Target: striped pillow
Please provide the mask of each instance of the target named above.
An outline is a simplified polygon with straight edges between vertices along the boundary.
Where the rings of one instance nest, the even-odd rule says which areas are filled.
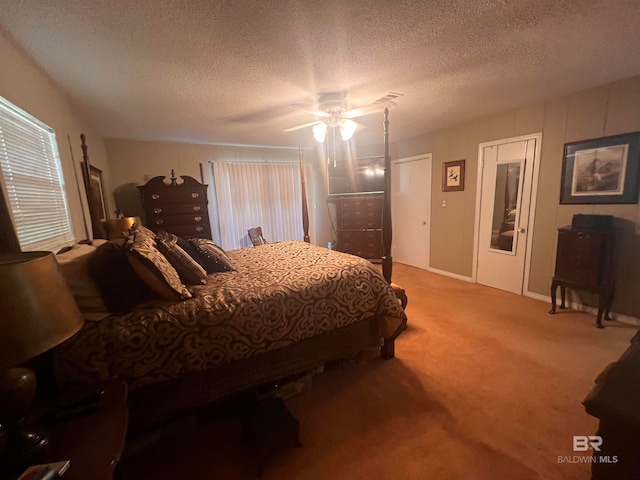
[[[129,261],[133,269],[148,286],[152,290],[164,298],[171,300],[183,300],[193,297],[182,283],[177,271],[156,247],[155,235],[144,227],[138,227],[134,225],[127,234],[126,246],[129,256]]]
[[[193,238],[189,240],[196,248],[200,255],[200,259],[203,265],[206,269],[208,273],[233,271],[235,270],[231,262],[224,249],[211,240],[198,238]]]
[[[207,273],[203,267],[182,248],[178,244],[178,237],[173,234],[165,232],[159,232],[156,239],[158,248],[176,270],[181,278],[187,285],[202,284],[206,284],[206,277]]]

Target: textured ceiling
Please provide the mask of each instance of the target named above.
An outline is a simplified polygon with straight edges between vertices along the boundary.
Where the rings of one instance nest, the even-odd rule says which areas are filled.
[[[65,0],[1,0],[0,19],[1,28],[51,76],[89,121],[106,137],[281,146],[312,145],[311,128],[286,133],[282,130],[315,119],[300,107],[314,108],[319,92],[344,91],[350,108],[366,105],[390,91],[404,93],[390,115],[392,141],[457,124],[476,117],[640,74],[639,1],[622,0],[501,0],[457,0],[421,1],[383,0],[318,1],[198,0],[111,1]],[[358,118],[363,128],[356,133],[359,142],[372,143],[382,140],[382,113]]]

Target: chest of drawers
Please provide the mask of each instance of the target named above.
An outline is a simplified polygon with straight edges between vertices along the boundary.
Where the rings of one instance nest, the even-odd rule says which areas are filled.
[[[561,288],[561,308],[565,308],[565,291],[566,287],[597,293],[599,297],[599,304],[597,320],[597,327],[602,327],[601,319],[604,314],[605,319],[610,319],[609,315],[614,293],[615,279],[615,235],[613,231],[564,227],[558,230],[558,238],[555,273],[552,279],[551,293],[552,303],[551,313],[555,313],[556,294],[557,286]]]
[[[152,178],[144,185],[138,187],[145,215],[145,226],[154,232],[165,231],[187,238],[197,237],[211,239],[211,230],[208,212],[207,186],[188,176],[179,177],[181,181],[177,179],[172,170],[172,175],[167,183],[164,176],[159,176]]]
[[[339,251],[359,256],[370,260],[379,261],[382,256],[382,195],[374,194],[372,195],[364,195],[337,197],[332,199],[336,206],[337,234],[337,247]]]

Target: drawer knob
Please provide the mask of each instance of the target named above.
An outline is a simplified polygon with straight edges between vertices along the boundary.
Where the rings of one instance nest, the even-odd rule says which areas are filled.
[[[204,228],[202,226],[198,226],[194,229],[198,232],[202,232]]]
[[[162,212],[162,208],[154,208],[154,213],[158,214]]]
[[[202,217],[200,216],[195,216],[194,219],[195,222],[200,222],[202,219]]]
[[[160,198],[160,195],[158,194],[152,194],[151,197],[153,200],[156,200]]]
[[[197,206],[193,206],[193,210],[196,211],[200,211],[201,207],[202,206],[195,205]]]
[[[162,225],[164,222],[164,220],[162,219],[156,219],[155,222],[157,225]]]
[[[192,198],[194,198],[194,199],[199,197],[200,195],[200,194],[196,192],[192,192],[194,193],[191,193]]]

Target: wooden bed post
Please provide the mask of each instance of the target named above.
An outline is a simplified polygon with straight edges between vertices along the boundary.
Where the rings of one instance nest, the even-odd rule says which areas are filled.
[[[83,158],[82,168],[85,185],[92,228],[93,238],[107,238],[101,220],[102,212],[101,214],[100,200],[101,192],[96,192],[91,181],[91,167],[88,154],[88,147],[86,143],[86,137],[83,133],[80,135]]]
[[[391,165],[389,151],[389,121],[388,116],[389,110],[385,107],[384,114],[384,186],[383,201],[382,224],[382,244],[383,248],[382,265],[383,275],[386,281],[391,285],[392,267],[392,258],[391,254],[392,234],[391,201]],[[385,340],[380,351],[382,359],[390,359],[395,357],[395,345],[394,340]]]
[[[305,242],[310,243],[309,230],[309,218],[306,194],[304,167],[302,148],[303,147],[299,147],[300,176],[301,182],[302,209],[302,217],[304,237],[303,237]]]
[[[382,236],[383,248],[382,265],[383,275],[387,282],[391,285],[392,269],[392,258],[391,254],[392,234],[391,201],[391,165],[389,151],[389,121],[388,116],[389,110],[385,107],[384,114],[384,185],[383,201],[382,224]]]

